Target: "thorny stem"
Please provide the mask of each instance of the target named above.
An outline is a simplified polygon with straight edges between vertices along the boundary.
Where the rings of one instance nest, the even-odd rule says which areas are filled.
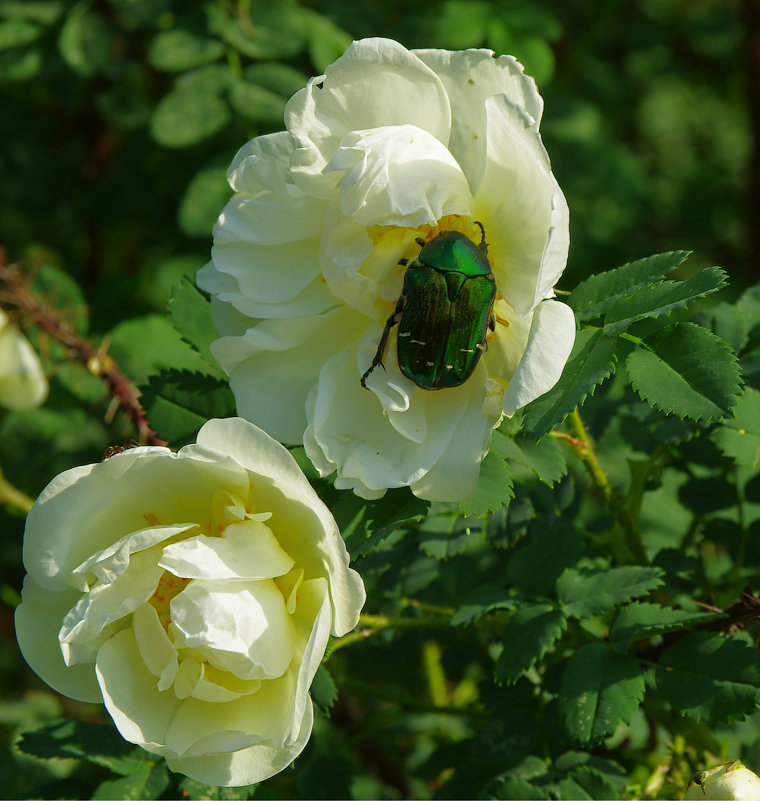
[[[435,617],[393,617],[382,615],[362,614],[359,619],[359,623],[356,629],[331,643],[328,649],[327,658],[331,657],[336,650],[355,643],[364,641],[374,634],[387,629],[419,629],[448,627],[453,610],[446,610],[451,612],[451,615]]]
[[[0,504],[5,504],[17,508],[25,514],[28,514],[32,507],[34,502],[32,498],[9,483],[5,478],[0,469]]]
[[[623,530],[628,548],[636,559],[644,562],[648,561],[637,525],[624,503],[614,490],[605,471],[599,461],[585,426],[577,408],[568,417],[568,422],[576,440],[581,445],[574,445],[575,451],[584,462],[597,488]]]
[[[25,278],[19,269],[6,263],[4,251],[0,248],[0,286],[4,287],[2,298],[3,304],[17,309],[25,319],[36,325],[68,349],[73,357],[85,366],[90,373],[103,379],[107,385],[114,399],[120,404],[138,431],[138,439],[141,444],[167,445],[150,427],[139,402],[136,389],[111,356],[101,348],[96,348],[76,334],[67,323],[43,305],[28,287]]]

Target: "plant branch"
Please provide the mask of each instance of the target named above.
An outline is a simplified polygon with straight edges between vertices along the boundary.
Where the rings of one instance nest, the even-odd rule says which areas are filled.
[[[167,445],[150,427],[138,398],[137,390],[103,346],[96,348],[73,331],[68,323],[42,304],[30,289],[21,270],[7,263],[4,251],[0,248],[0,285],[4,285],[3,304],[18,310],[23,318],[36,325],[69,350],[71,356],[81,363],[91,374],[103,379],[114,399],[120,404],[138,432],[138,439],[141,444]]]
[[[571,442],[577,455],[582,459],[598,490],[624,532],[627,546],[634,558],[645,563],[648,561],[637,524],[623,501],[614,490],[606,473],[600,463],[595,450],[577,407],[568,417],[569,424],[577,444]]]
[[[9,483],[5,478],[0,469],[0,503],[9,505],[21,511],[26,515],[32,508],[34,500],[23,492]]]

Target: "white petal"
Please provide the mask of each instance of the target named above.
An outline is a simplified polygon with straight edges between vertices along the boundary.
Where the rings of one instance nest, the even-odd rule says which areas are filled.
[[[239,337],[225,337],[213,343],[211,351],[230,376],[230,385],[235,396],[238,414],[260,426],[284,443],[300,443],[306,425],[305,402],[309,391],[317,380],[322,363],[334,352],[342,348],[357,335],[358,328],[366,326],[366,318],[347,309],[340,308],[321,315],[291,320],[262,321]]]
[[[298,730],[298,735],[292,742],[278,748],[263,743],[227,753],[218,753],[205,756],[178,758],[167,758],[167,764],[171,770],[185,774],[198,781],[215,786],[239,786],[261,782],[285,769],[302,751],[309,739],[313,724],[313,708],[310,701],[306,708]]]
[[[294,636],[293,623],[286,610],[283,596],[272,580],[241,582],[194,580],[170,602],[172,626],[180,636],[175,635],[175,644],[179,647],[196,649],[216,667],[230,671],[242,679],[276,678],[284,673],[293,658]]]
[[[17,328],[9,320],[6,314],[0,308],[0,405],[13,409],[31,408],[41,405],[48,395],[48,383],[37,355],[29,342]]]
[[[340,180],[340,206],[343,214],[365,225],[390,225],[415,227],[425,224],[433,225],[444,215],[469,215],[472,201],[467,181],[459,166],[447,148],[431,134],[413,125],[400,125],[353,131],[348,133],[325,168],[324,173],[347,172]]]
[[[477,192],[485,168],[486,124],[485,101],[489,96],[504,94],[513,105],[522,108],[533,121],[537,131],[543,108],[543,103],[533,79],[523,74],[523,66],[511,56],[503,55],[496,58],[491,50],[448,51],[431,49],[412,51],[435,71],[443,83],[452,107],[452,127],[449,148],[466,175],[473,193]]]
[[[155,675],[149,671],[142,659],[132,629],[126,628],[105,642],[98,653],[96,672],[105,705],[121,734],[126,740],[140,745],[155,753],[171,755],[170,749],[165,746],[167,730],[183,703],[172,690],[158,691]]]
[[[269,192],[280,198],[288,197],[294,186],[288,179],[288,166],[295,148],[295,142],[289,134],[283,131],[254,138],[241,147],[228,169],[227,176],[230,186],[234,191],[253,196]]]
[[[43,490],[27,518],[24,542],[24,564],[37,582],[50,589],[66,589],[73,583],[81,583],[81,578],[74,579],[73,569],[130,533],[143,529],[147,525],[169,525],[179,521],[205,521],[209,515],[209,486],[223,486],[231,492],[246,497],[249,484],[247,473],[231,460],[216,455],[214,463],[202,459],[189,460],[164,448],[142,447],[127,450],[100,463],[71,469],[59,475]]]
[[[130,614],[152,596],[164,571],[156,563],[159,553],[147,551],[135,554],[130,561],[129,567],[109,584],[98,584],[90,592],[83,594],[79,600],[63,619],[59,635],[61,643],[85,643],[98,637],[106,627]]]
[[[573,346],[576,328],[575,319],[571,308],[562,302],[552,300],[544,300],[535,309],[528,342],[523,357],[503,399],[503,413],[509,415],[550,390],[559,380]]]
[[[32,669],[57,692],[84,702],[98,703],[103,700],[95,677],[94,664],[76,664],[68,667],[64,662],[58,640],[58,635],[63,617],[82,594],[76,591],[50,591],[38,585],[30,576],[25,576],[21,602],[15,613],[15,624],[17,641],[24,657]]]
[[[149,527],[127,534],[112,545],[93,555],[73,570],[73,577],[81,579],[81,584],[76,585],[78,589],[86,590],[90,587],[86,575],[91,572],[101,583],[110,583],[127,569],[131,555],[147,549],[176,535],[197,527],[195,522],[177,525]]]
[[[364,390],[357,381],[355,356],[347,351],[328,362],[322,370],[319,383],[307,411],[310,423],[303,440],[307,453],[317,465],[320,458],[337,471],[342,488],[350,487],[364,498],[389,487],[411,485],[421,497],[438,496],[444,492],[453,492],[452,499],[460,499],[470,494],[491,429],[501,411],[483,413],[487,405],[485,367],[480,364],[471,378],[462,386],[435,392],[416,390],[410,397],[409,411],[386,414],[374,393]],[[424,477],[448,452],[452,455],[452,466],[459,460],[460,480],[442,482],[440,492],[434,480],[426,481]],[[459,426],[473,438],[463,458],[450,444]],[[389,348],[387,363],[388,382],[397,381],[394,354]],[[408,424],[403,415],[409,415]]]
[[[440,80],[423,62],[395,41],[375,38],[353,42],[339,59],[327,68],[325,76],[312,79],[306,87],[291,98],[285,110],[286,127],[298,142],[291,164],[295,180],[311,194],[329,198],[334,192],[335,178],[321,173],[347,132],[387,125],[411,124],[426,130],[446,145],[448,141],[451,120],[449,103]]]
[[[228,454],[253,474],[254,495],[258,511],[273,511],[273,516],[268,523],[283,548],[305,572],[307,580],[321,576],[328,578],[333,606],[333,633],[339,636],[355,627],[366,596],[360,576],[348,567],[349,557],[333,516],[314,491],[291,455],[284,447],[258,428],[238,418],[224,420],[210,420],[198,433],[198,444]],[[256,481],[256,476],[266,477],[263,481]]]
[[[146,603],[137,608],[133,615],[133,624],[135,640],[143,661],[150,672],[158,678],[157,687],[160,690],[168,689],[174,680],[178,669],[178,658],[177,651],[161,625],[155,608],[150,604]]]
[[[556,279],[565,265],[567,237],[559,229],[560,224],[568,225],[560,201],[561,194],[549,169],[548,158],[538,135],[532,129],[532,122],[521,109],[510,104],[504,96],[495,96],[486,101],[487,123],[487,168],[475,200],[475,217],[485,224],[489,251],[499,292],[521,315],[526,316],[547,293],[546,281]],[[557,230],[553,244],[547,249],[548,234],[556,223]],[[551,268],[543,269],[544,253],[550,254]]]
[[[483,356],[483,360],[487,368],[489,377],[500,382],[504,391],[514,375],[523,356],[529,338],[532,319],[532,314],[525,317],[519,314],[503,299],[498,299],[494,305],[494,311],[497,321],[493,337],[488,341],[487,349]],[[503,324],[500,320],[506,321],[508,325]]]
[[[261,303],[283,303],[297,297],[320,273],[317,258],[319,243],[316,237],[272,245],[260,245],[237,238],[217,242],[212,249],[212,258],[217,269],[234,277],[243,296],[257,299]],[[280,215],[287,215],[288,209],[283,209]]]
[[[292,568],[294,561],[281,547],[270,529],[263,523],[251,519],[228,525],[221,537],[211,537],[200,535],[166,546],[158,564],[180,577],[237,581],[246,581],[272,578],[283,575]]]

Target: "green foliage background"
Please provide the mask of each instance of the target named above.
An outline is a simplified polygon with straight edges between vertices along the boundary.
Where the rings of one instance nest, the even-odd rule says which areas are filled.
[[[728,609],[760,570],[760,306],[749,203],[753,143],[743,56],[747,32],[739,0],[617,0],[601,4],[569,0],[321,1],[0,0],[0,240],[11,262],[23,262],[38,294],[81,335],[104,347],[143,390],[151,419],[174,446],[191,437],[204,415],[233,413],[217,372],[201,355],[211,332],[193,328],[192,305],[202,302],[187,282],[208,259],[213,222],[229,195],[224,173],[237,148],[254,135],[281,129],[286,99],[338,56],[353,37],[390,36],[410,47],[486,47],[516,55],[536,78],[545,102],[543,137],[571,210],[571,253],[561,284],[585,329],[570,364],[572,377],[499,432],[478,494],[461,509],[426,505],[401,490],[366,505],[310,475],[336,516],[371,597],[366,612],[379,616],[368,640],[335,649],[313,690],[321,712],[309,747],[294,768],[258,787],[219,791],[175,776],[104,729],[102,711],[55,696],[27,669],[15,645],[11,613],[20,596],[23,516],[0,506],[0,611],[4,646],[0,652],[0,771],[8,797],[178,797],[204,798],[479,797],[566,798],[675,797],[693,770],[738,757],[760,773],[760,665],[756,618],[732,640],[710,632],[715,616],[693,601]],[[60,470],[101,459],[106,446],[135,436],[101,383],[48,337],[29,328],[51,378],[51,398],[41,410],[0,413],[0,465],[8,481],[33,496]],[[601,505],[576,454],[548,432],[588,397],[581,411],[621,507]],[[727,343],[738,352],[746,386],[731,417],[739,386]],[[687,352],[715,354],[715,368],[683,359]],[[628,262],[627,270],[578,284],[588,276]],[[643,262],[638,258],[682,248],[695,251]],[[209,404],[204,410],[189,401],[201,387]],[[559,432],[578,437],[571,418]],[[381,619],[408,621],[382,628]]]

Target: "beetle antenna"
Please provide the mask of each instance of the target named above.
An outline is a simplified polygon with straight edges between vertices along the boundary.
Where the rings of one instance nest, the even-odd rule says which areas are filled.
[[[481,229],[482,235],[481,241],[479,246],[482,251],[487,252],[487,248],[486,237],[484,227],[480,221],[474,221],[475,225],[476,225]]]
[[[420,237],[416,237],[415,240],[420,246],[420,247],[424,247],[426,243],[425,240]]]
[[[406,267],[410,263],[410,259],[402,258],[398,261],[398,265]]]

